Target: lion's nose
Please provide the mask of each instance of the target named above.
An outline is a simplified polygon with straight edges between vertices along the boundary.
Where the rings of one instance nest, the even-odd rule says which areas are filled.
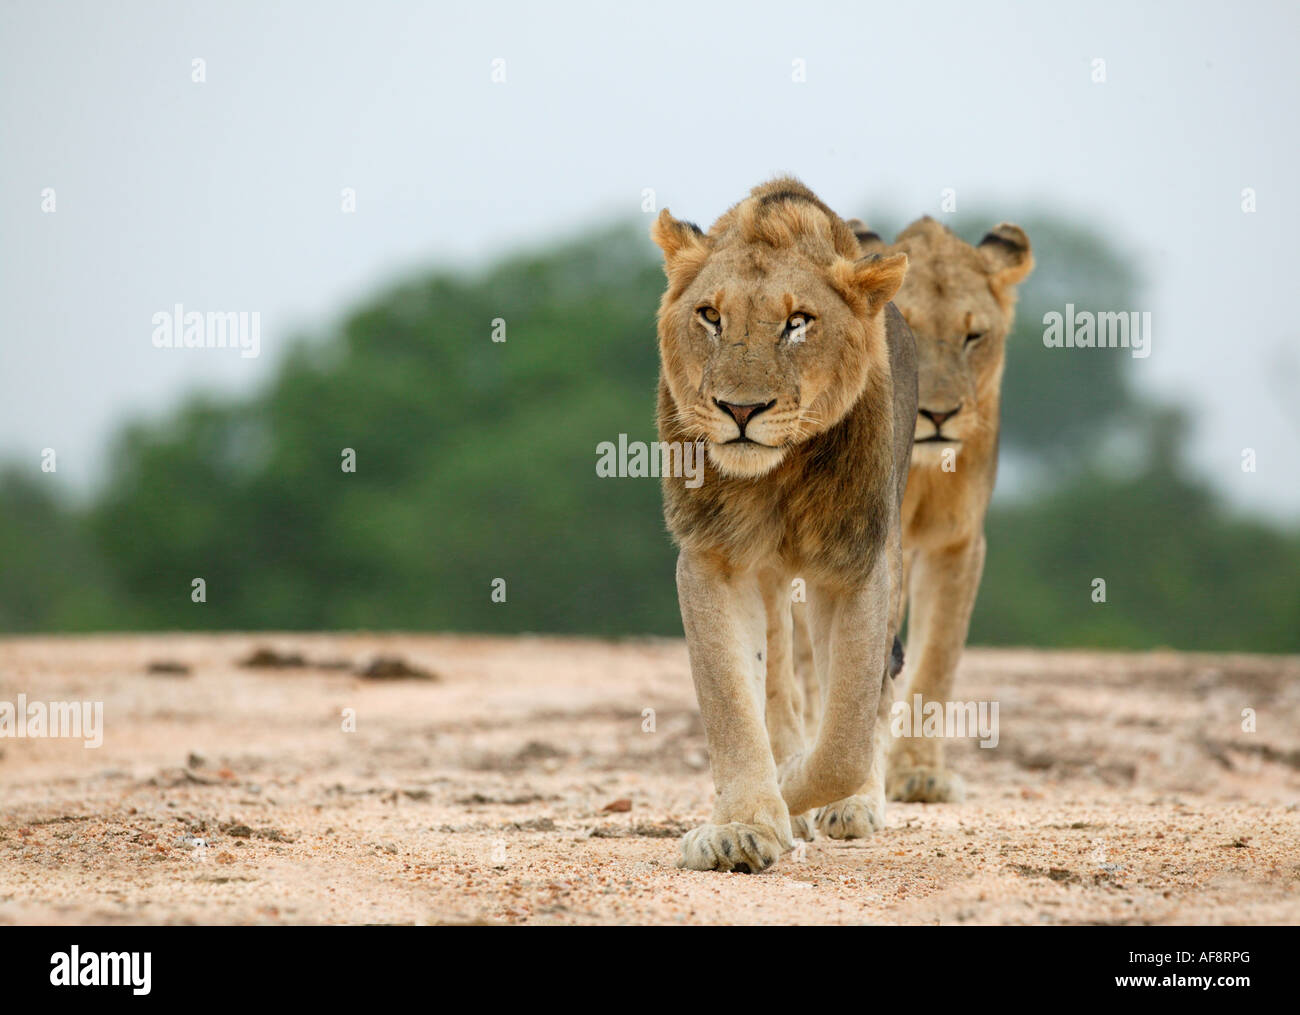
[[[931,421],[937,429],[941,427],[944,422],[958,414],[962,406],[959,404],[950,410],[940,411],[934,411],[926,409],[920,409],[919,413]]]
[[[715,399],[715,404],[735,420],[742,434],[748,421],[760,413],[770,408],[775,404],[775,400],[764,403],[738,404],[722,401]]]

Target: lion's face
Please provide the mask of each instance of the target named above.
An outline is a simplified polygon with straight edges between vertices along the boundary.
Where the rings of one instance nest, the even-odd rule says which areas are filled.
[[[704,235],[662,213],[654,235],[665,251],[670,286],[660,311],[660,343],[664,375],[676,407],[675,425],[691,439],[704,440],[711,460],[724,475],[757,477],[774,470],[791,448],[839,421],[859,397],[871,369],[880,369],[886,353],[878,313],[894,293],[906,269],[906,257],[850,259],[837,251],[832,221],[820,209],[800,200],[784,207],[765,209],[767,215],[785,215],[793,242],[772,244],[752,237],[764,224],[751,221]],[[858,254],[850,232],[840,222],[846,251]]]
[[[998,425],[998,398],[1005,357],[1005,342],[1013,322],[1016,284],[1028,274],[1033,264],[1027,237],[1018,227],[1004,223],[988,234],[979,246],[971,246],[928,217],[908,226],[891,249],[907,252],[911,267],[895,301],[915,335],[918,357],[918,408],[913,449],[913,465],[938,465],[945,449],[961,450],[975,442],[990,446]]]
[[[816,433],[844,413],[847,394],[862,389],[867,362],[864,331],[850,308],[813,265],[795,251],[764,251],[742,248],[725,249],[709,261],[672,310],[672,326],[682,370],[670,383],[682,422],[708,442],[709,455],[720,469],[732,475],[762,475],[778,465],[789,447]]]

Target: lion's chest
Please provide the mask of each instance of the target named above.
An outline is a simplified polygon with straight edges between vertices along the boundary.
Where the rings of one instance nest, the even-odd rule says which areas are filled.
[[[666,511],[669,527],[682,545],[717,553],[742,570],[773,567],[791,575],[852,580],[868,572],[889,524],[879,492],[850,476],[820,476],[792,472],[755,482],[721,482],[692,491],[674,483],[666,489]]]

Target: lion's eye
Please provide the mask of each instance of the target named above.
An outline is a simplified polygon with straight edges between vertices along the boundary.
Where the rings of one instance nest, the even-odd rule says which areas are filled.
[[[802,333],[813,320],[812,316],[803,312],[798,312],[793,314],[787,319],[784,330],[786,334],[798,333]]]
[[[712,307],[706,305],[698,308],[696,312],[699,318],[703,321],[710,331],[717,331],[721,319],[719,311]]]
[[[984,337],[984,333],[970,333],[965,336],[965,346],[968,347],[976,343]]]

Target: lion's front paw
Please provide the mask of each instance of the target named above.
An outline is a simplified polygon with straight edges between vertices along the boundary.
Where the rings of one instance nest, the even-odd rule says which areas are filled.
[[[792,832],[795,839],[799,839],[807,841],[813,841],[815,836],[814,827],[814,820],[812,812],[791,817]]]
[[[954,772],[939,767],[919,766],[890,770],[888,778],[888,794],[890,799],[905,802],[961,802],[965,797],[964,780]]]
[[[757,873],[772,865],[786,847],[774,830],[766,826],[735,822],[724,824],[704,824],[688,832],[681,841],[682,854],[677,867],[699,870],[735,871],[741,873]]]
[[[884,828],[884,802],[865,796],[855,795],[823,807],[816,813],[816,827],[824,834],[833,839],[865,838]]]

